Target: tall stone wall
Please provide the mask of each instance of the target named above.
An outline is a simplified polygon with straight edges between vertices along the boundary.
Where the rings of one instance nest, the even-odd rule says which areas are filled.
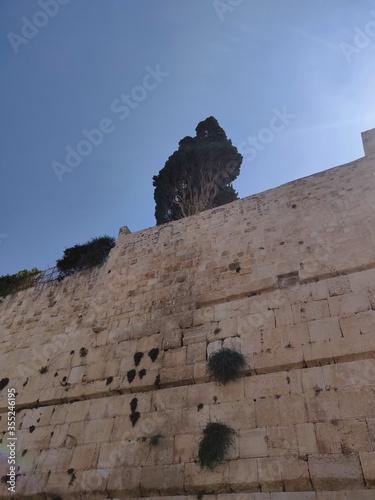
[[[185,219],[132,234],[125,227],[120,230],[118,242],[104,265],[55,282],[32,288],[1,300],[0,309],[1,326],[0,349],[0,476],[9,473],[7,390],[15,388],[17,410],[16,495],[8,491],[9,484],[0,483],[0,498],[64,500],[167,496],[186,500],[208,495],[224,500],[278,500],[375,500],[375,130],[363,134],[366,156],[358,160]],[[211,470],[198,467],[198,445],[207,422],[221,421],[234,429],[234,441],[223,463]],[[244,354],[248,365],[237,380],[221,386],[207,376],[207,356],[222,347],[230,347]]]

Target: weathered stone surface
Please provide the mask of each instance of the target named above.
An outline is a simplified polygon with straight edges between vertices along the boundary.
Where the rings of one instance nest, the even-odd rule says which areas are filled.
[[[374,498],[375,402],[375,178],[373,147],[370,156],[191,217],[135,233],[121,229],[118,240],[104,265],[6,297],[0,301],[1,330],[0,347],[0,430],[4,452],[7,440],[7,388],[15,388],[17,409],[17,499],[103,500],[145,497],[166,500],[194,500],[204,494],[206,500],[369,500]],[[200,444],[208,422],[221,422],[233,428],[233,441],[222,462],[215,470],[201,469],[197,462]],[[237,379],[221,386],[207,375],[207,357],[222,346],[243,353],[247,364]],[[8,472],[8,461],[0,459],[1,478]],[[4,483],[0,481],[0,499],[9,496]],[[375,130],[366,134],[366,145],[375,141]]]

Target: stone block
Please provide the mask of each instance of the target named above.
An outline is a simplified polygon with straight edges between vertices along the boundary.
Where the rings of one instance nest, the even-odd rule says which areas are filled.
[[[291,453],[298,453],[298,444],[296,430],[293,425],[279,425],[281,426],[268,427],[266,440],[268,448],[268,456],[280,456]]]
[[[141,492],[142,496],[153,496],[161,494],[166,495],[176,495],[184,493],[184,464],[173,464],[175,465],[159,466],[143,466],[141,478]]]
[[[82,469],[88,469],[95,468],[99,454],[99,446],[95,444],[88,444],[90,445],[77,446],[74,450],[73,457],[70,464],[70,468],[74,468],[75,470]]]
[[[96,443],[105,441],[109,441],[112,432],[113,424],[113,419],[107,418],[109,419],[101,419],[88,421],[86,424],[84,434],[84,443]]]
[[[307,421],[307,415],[306,411],[304,395],[302,394],[289,394],[287,395],[282,395],[279,399],[279,409],[280,425],[289,425],[294,424],[303,423]]]
[[[370,451],[368,452],[360,452],[359,455],[365,481],[368,488],[375,488],[375,451]]]
[[[199,342],[201,343],[193,344],[189,344],[187,347],[186,360],[187,364],[194,364],[200,362],[205,362],[206,360],[206,343],[204,342]]]
[[[307,413],[309,422],[317,422],[341,419],[341,413],[336,393],[333,391],[320,391],[318,387],[316,392],[311,392],[306,394],[305,397]]]
[[[330,297],[335,296],[346,294],[351,292],[351,289],[348,277],[346,276],[338,276],[338,277],[328,280],[327,283],[329,294]]]
[[[278,398],[266,397],[268,398],[262,397],[255,401],[255,405],[256,427],[268,427],[278,425],[280,421],[279,410],[279,403]]]
[[[189,495],[200,493],[207,493],[211,494],[216,493],[220,493],[228,491],[229,471],[229,467],[228,463],[219,464],[212,471],[206,468],[202,468],[197,464],[190,462],[185,464],[185,476],[184,491]]]
[[[175,436],[174,441],[174,445],[173,462],[178,464],[181,463],[191,462],[197,457],[198,453],[198,439],[197,435],[193,434],[180,434]]]
[[[240,458],[259,457],[266,456],[268,455],[267,438],[266,428],[254,428],[256,429],[244,430],[240,431],[239,444],[239,450]]]
[[[73,403],[65,408],[67,412],[65,421],[68,423],[85,420],[87,419],[90,407],[90,401],[80,401]]]
[[[107,489],[112,495],[117,496],[122,496],[124,493],[128,495],[133,495],[137,498],[140,494],[140,490],[142,471],[142,467],[118,467],[120,468],[115,468],[109,471],[110,472],[107,485]]]
[[[163,363],[162,367],[170,367],[179,366],[185,364],[186,364],[186,353],[187,349],[185,345],[184,347],[177,348],[164,351]]]
[[[207,358],[209,358],[211,354],[218,351],[223,348],[222,342],[221,340],[217,340],[212,342],[207,345]]]
[[[291,492],[293,491],[298,492],[312,489],[307,462],[303,458],[293,453],[283,455],[280,459],[281,475],[284,485],[286,491]],[[290,495],[290,500],[293,500],[294,496]]]
[[[282,473],[280,461],[280,457],[267,457],[263,458],[257,458],[258,470],[258,480],[261,487],[262,491],[267,492],[283,491]]]
[[[297,439],[299,448],[299,455],[306,455],[316,453],[318,452],[318,448],[316,439],[315,430],[314,424],[309,423],[296,424]]]
[[[254,366],[256,373],[260,374],[278,371],[282,371],[300,368],[304,367],[304,363],[302,346],[294,345],[271,349],[258,353],[254,357]]]
[[[365,386],[366,387],[346,387],[339,391],[337,393],[338,400],[341,412],[343,418],[370,417],[375,416],[375,394],[373,388]]]
[[[202,307],[193,311],[193,325],[196,326],[204,325],[213,321],[214,319],[214,309],[212,306]]]
[[[375,386],[375,359],[366,359],[345,363],[341,363],[322,367],[325,385],[335,388],[350,386],[354,387],[367,386]]]
[[[358,456],[354,454],[347,455],[339,454],[321,454],[319,455],[310,455],[308,458],[309,471],[314,489],[319,491],[330,490],[351,490],[360,489],[364,487],[362,471]]]
[[[257,462],[255,458],[251,459],[245,459],[231,460],[229,463],[229,484],[232,490],[233,491],[240,492],[242,491],[247,493],[254,491],[258,491],[259,483],[258,484]]]
[[[329,364],[333,362],[333,354],[330,340],[321,342],[309,343],[303,346],[303,353],[305,362],[308,367],[320,366],[325,364]]]
[[[285,394],[289,394],[288,373],[286,372],[278,372],[276,373],[262,374],[251,377],[245,379],[244,383],[245,389],[245,395],[246,399],[256,399],[269,396],[273,397]]]
[[[340,338],[342,335],[340,327],[338,317],[333,317],[331,318],[326,318],[308,322],[309,333],[311,342],[316,342],[323,343],[321,342],[332,340],[336,338]]]

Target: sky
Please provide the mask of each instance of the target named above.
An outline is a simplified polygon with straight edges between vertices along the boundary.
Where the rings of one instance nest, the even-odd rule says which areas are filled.
[[[197,123],[213,115],[243,156],[241,172],[233,185],[242,198],[362,157],[361,132],[375,127],[375,0],[159,0],[0,0],[0,156],[0,275],[12,274],[24,269],[53,267],[66,248],[103,235],[117,236],[120,227],[126,225],[133,233],[155,225],[152,177],[157,175],[184,136],[194,136]]]

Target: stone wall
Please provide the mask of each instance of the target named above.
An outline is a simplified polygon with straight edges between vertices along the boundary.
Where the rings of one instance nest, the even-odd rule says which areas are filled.
[[[375,129],[363,134],[366,157],[195,216],[132,234],[124,226],[105,265],[7,297],[0,304],[1,329],[0,348],[0,476],[7,474],[7,388],[17,389],[17,496],[8,493],[8,484],[0,483],[0,497],[56,500],[172,496],[185,500],[209,496],[223,500],[263,500],[375,500]],[[220,421],[235,429],[234,442],[224,462],[212,471],[198,467],[198,445],[208,421]],[[247,365],[239,379],[222,387],[207,376],[207,356],[222,347],[232,347],[246,356]]]

